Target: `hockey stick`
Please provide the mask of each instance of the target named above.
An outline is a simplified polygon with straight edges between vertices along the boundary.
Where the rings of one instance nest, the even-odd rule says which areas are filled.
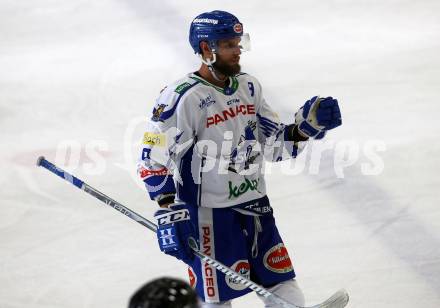
[[[194,251],[195,255],[205,262],[213,266],[218,270],[262,296],[266,298],[272,298],[276,303],[281,305],[286,308],[341,308],[345,307],[349,299],[347,292],[343,290],[338,291],[323,303],[309,307],[299,307],[289,302],[236,272],[218,261],[199,251],[194,239],[188,242]],[[157,230],[157,226],[152,222],[107,196],[84,182],[78,178],[58,167],[41,156],[37,161],[37,166],[41,166],[69,182],[78,188],[100,200],[111,207],[154,232]]]

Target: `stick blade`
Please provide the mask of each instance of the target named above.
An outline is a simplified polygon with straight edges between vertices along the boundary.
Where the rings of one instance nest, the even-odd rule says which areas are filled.
[[[341,289],[324,302],[319,305],[313,307],[320,308],[343,308],[347,305],[349,300],[349,296],[346,290],[345,289]]]

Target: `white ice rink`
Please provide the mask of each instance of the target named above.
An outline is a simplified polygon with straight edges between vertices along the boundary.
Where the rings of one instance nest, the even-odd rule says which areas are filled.
[[[186,267],[181,263],[159,252],[154,234],[41,168],[35,167],[36,157],[43,155],[146,217],[151,218],[156,207],[136,178],[135,160],[145,118],[160,90],[168,83],[197,68],[199,64],[187,41],[189,22],[200,12],[216,9],[228,10],[238,16],[251,36],[252,51],[242,55],[242,68],[261,80],[267,100],[286,122],[292,122],[294,112],[313,95],[331,95],[339,99],[343,115],[343,126],[330,133],[319,166],[310,163],[310,150],[303,170],[277,164],[268,178],[268,189],[279,227],[287,245],[308,304],[319,302],[341,287],[346,288],[351,295],[350,308],[433,308],[440,307],[440,123],[440,0],[388,1],[156,1],[140,0],[58,1],[52,0],[20,1],[2,0],[0,4],[0,160],[0,308],[126,308],[128,297],[141,285],[152,278],[164,275],[186,277]],[[375,175],[364,174],[372,162],[369,150],[373,149],[383,163],[383,171]],[[263,307],[254,294],[235,301],[233,307]]]

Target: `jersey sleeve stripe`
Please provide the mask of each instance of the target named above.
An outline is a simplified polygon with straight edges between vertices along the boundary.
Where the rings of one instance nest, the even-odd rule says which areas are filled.
[[[265,126],[270,127],[275,130],[276,129],[278,129],[278,124],[274,122],[269,120],[269,119],[264,117],[259,114],[257,114],[257,116],[261,124],[261,125]]]
[[[188,87],[180,93],[174,105],[170,110],[163,112],[160,116],[160,120],[163,121],[164,121],[170,118],[174,113],[182,97],[188,90],[192,88],[199,83],[201,82],[197,81],[195,83]]]

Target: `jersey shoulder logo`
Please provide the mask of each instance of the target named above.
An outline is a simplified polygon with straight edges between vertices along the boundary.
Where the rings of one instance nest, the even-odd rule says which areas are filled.
[[[167,106],[166,104],[160,104],[156,106],[158,107],[154,107],[153,110],[153,115],[151,119],[151,120],[156,122],[159,121],[162,114]]]
[[[185,90],[191,86],[191,84],[187,82],[185,82],[177,86],[175,90],[174,91],[179,94],[183,94],[181,93],[185,91]]]

